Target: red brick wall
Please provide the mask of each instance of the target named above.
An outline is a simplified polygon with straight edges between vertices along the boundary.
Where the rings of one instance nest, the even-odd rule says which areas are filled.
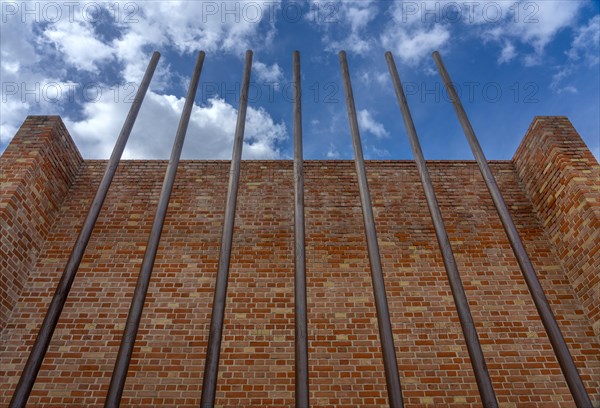
[[[600,336],[600,166],[572,125],[566,117],[536,117],[513,159],[518,173],[561,263],[571,282],[587,316],[592,323],[596,335]]]
[[[29,116],[3,154],[0,160],[0,268],[1,272],[0,289],[0,333],[2,332],[39,253],[50,230],[71,184],[78,172],[82,159],[59,116]]]
[[[219,407],[291,407],[294,399],[293,230],[293,175],[290,161],[243,162],[217,393]],[[354,163],[346,161],[317,161],[305,163],[309,346],[311,399],[315,407],[385,407],[387,398]],[[223,217],[229,162],[181,162],[124,393],[123,406],[198,407]],[[402,383],[407,407],[480,407],[479,397],[416,168],[412,162],[368,162],[368,168]],[[430,162],[432,176],[499,400],[503,407],[575,407],[475,162]],[[159,161],[129,161],[120,165],[30,400],[31,406],[102,407],[167,163]],[[104,169],[104,161],[86,161],[63,205],[13,314],[0,350],[0,365],[5,372],[0,386],[0,405],[7,404],[47,305]],[[491,164],[593,401],[600,404],[600,344],[510,160]]]

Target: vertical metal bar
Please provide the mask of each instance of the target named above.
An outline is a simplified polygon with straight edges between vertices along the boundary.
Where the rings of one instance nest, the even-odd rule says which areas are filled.
[[[103,204],[127,142],[160,57],[159,52],[154,52],[145,73],[106,167],[104,174],[75,243],[56,290],[51,301],[47,312],[11,400],[9,408],[25,407],[37,377],[57,324],[66,301]]]
[[[295,226],[295,398],[296,408],[309,408],[308,356],[307,317],[306,282],[305,241],[304,184],[303,161],[302,130],[301,81],[300,56],[299,51],[294,51],[293,56],[294,108],[294,148]]]
[[[481,347],[481,346],[452,249],[430,176],[423,154],[417,133],[396,66],[392,54],[388,51],[385,55],[408,136],[426,198],[427,203],[435,229],[437,238],[443,258],[445,267],[465,340],[481,398],[483,407],[496,408],[498,404]]]
[[[433,53],[433,58],[450,97],[466,137],[477,162],[507,235],[543,324],[547,333],[572,395],[578,407],[591,408],[592,404],[564,339],[550,307],[539,280],[499,189],[495,179],[469,120],[438,51]]]
[[[127,319],[113,371],[104,407],[109,408],[115,408],[119,407],[136,338],[156,256],[167,211],[187,130],[206,53],[200,50],[196,62],[172,149],[171,155],[165,175],[154,219],[130,307]]]
[[[216,391],[225,307],[231,254],[238,188],[240,176],[240,168],[248,98],[248,94],[253,53],[249,49],[246,53],[240,99],[229,179],[227,198],[216,282],[213,302],[207,352],[203,380],[200,407],[205,408],[210,408],[214,406]]]
[[[378,323],[385,372],[389,403],[390,407],[395,408],[403,407],[402,391],[399,376],[391,324],[379,251],[376,229],[361,143],[353,94],[345,51],[340,51],[339,56],[345,92],[350,129],[355,156],[355,164],[357,173],[364,224],[367,243]]]

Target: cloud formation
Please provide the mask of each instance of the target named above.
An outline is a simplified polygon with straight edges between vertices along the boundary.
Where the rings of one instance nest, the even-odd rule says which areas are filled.
[[[129,84],[139,84],[153,49],[170,48],[181,54],[194,54],[199,50],[242,56],[245,49],[257,46],[265,47],[272,39],[273,22],[270,14],[279,2],[270,2],[271,10],[260,8],[252,18],[228,15],[218,7],[228,7],[223,3],[205,1],[193,3],[156,1],[140,3],[120,2],[105,4],[93,3],[95,14],[90,11],[92,3],[63,3],[60,19],[53,20],[38,9],[38,15],[23,22],[21,13],[2,17],[2,57],[3,99],[0,135],[3,144],[10,140],[27,114],[38,113],[61,114],[85,157],[105,158],[109,155],[129,108],[130,99],[123,95]],[[171,71],[170,64],[163,59],[159,65],[135,126],[124,157],[145,158],[167,157],[183,105],[183,99],[166,92],[178,79]],[[223,99],[209,99],[207,106],[195,106],[190,123],[184,156],[196,158],[226,159],[230,157],[230,150],[238,111]],[[280,157],[279,143],[287,137],[285,125],[275,122],[265,110],[250,107],[248,111],[244,157],[271,159]],[[79,107],[81,113],[74,115],[67,107],[66,97],[75,93],[82,96],[82,83],[69,87],[66,80],[74,75],[92,80],[96,97],[84,98]],[[278,64],[268,65],[256,60],[255,72],[260,80],[274,82],[281,81],[282,72]],[[254,2],[245,1],[232,4],[238,13],[249,13]],[[50,98],[44,93],[50,83],[57,87],[62,98]],[[33,86],[38,94],[28,98],[22,91]],[[108,78],[101,72],[116,68],[117,76]],[[115,90],[121,90],[121,94],[116,97]]]
[[[379,138],[384,138],[389,136],[389,134],[382,123],[379,122],[374,119],[372,114],[366,109],[362,109],[357,112],[359,126],[362,132],[369,133]]]

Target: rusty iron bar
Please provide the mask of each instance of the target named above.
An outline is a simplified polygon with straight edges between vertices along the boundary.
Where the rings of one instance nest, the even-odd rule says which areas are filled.
[[[148,65],[135,97],[117,140],[96,193],[72,250],[35,341],[12,397],[9,408],[22,408],[26,405],[40,369],[79,267],[113,178],[115,174],[128,139],[130,135],[160,57],[160,53],[154,52]]]
[[[297,50],[293,52],[294,113],[294,182],[295,194],[294,198],[295,230],[295,352],[295,398],[296,408],[309,408],[309,403],[308,352],[307,319],[305,237],[304,186],[303,159],[302,130],[301,81],[300,54]]]
[[[202,391],[200,404],[201,408],[212,408],[215,401],[221,345],[231,254],[237,197],[240,175],[241,158],[248,101],[248,95],[253,54],[251,50],[247,50],[245,57],[245,61],[234,142],[227,196],[219,259],[212,310],[207,352],[203,377]]]
[[[388,395],[389,406],[393,408],[400,408],[404,406],[395,350],[391,323],[383,275],[374,217],[363,155],[352,87],[348,67],[346,53],[342,50],[339,54],[342,76],[344,84],[346,102],[353,145],[360,197],[372,279],[377,316]]]
[[[388,51],[385,55],[392,80],[414,157],[421,181],[441,252],[465,340],[481,398],[483,407],[490,408],[497,408],[498,404],[494,389],[489,374],[463,285],[435,192],[419,140],[418,136],[392,53]]]
[[[450,97],[464,132],[500,218],[531,295],[539,314],[569,388],[578,408],[592,408],[591,400],[585,388],[573,359],[548,302],[534,268],[521,239],[485,156],[454,86],[440,55],[437,51],[433,53],[433,58]]]
[[[193,108],[205,56],[204,52],[200,50],[194,69],[173,145],[171,155],[165,175],[151,231],[148,240],[143,260],[138,277],[113,371],[104,407],[109,408],[119,408],[135,343],[158,248],[175,180],[181,154],[191,114]]]

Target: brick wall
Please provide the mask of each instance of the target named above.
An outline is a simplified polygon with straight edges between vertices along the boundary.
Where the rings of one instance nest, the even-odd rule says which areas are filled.
[[[244,161],[242,167],[216,404],[221,407],[291,407],[294,399],[293,228],[293,164],[285,161]],[[387,403],[378,332],[354,166],[350,161],[317,161],[305,163],[310,388],[313,407],[384,407]],[[167,406],[198,407],[229,170],[229,162],[183,161],[178,173],[121,406]],[[480,402],[447,279],[415,165],[410,162],[368,162],[368,170],[406,407],[480,407]],[[430,162],[430,169],[498,397],[503,407],[575,407],[484,183],[473,161],[455,162]],[[112,185],[31,397],[30,406],[102,407],[167,163],[162,161],[123,161]],[[0,385],[0,405],[7,404],[48,303],[104,169],[105,161],[87,161],[70,189],[13,312],[0,349],[0,366],[4,371]],[[493,162],[492,167],[594,403],[600,403],[600,345],[580,301],[511,161]]]
[[[2,272],[0,283],[0,334],[2,332],[24,285],[49,232],[70,186],[77,174],[82,160],[79,153],[60,118],[56,116],[45,116],[41,117],[29,116],[3,154],[0,163],[0,243],[0,268]]]
[[[515,166],[545,230],[579,298],[596,334],[600,335],[600,166],[572,125],[566,117],[536,117],[514,157]]]

